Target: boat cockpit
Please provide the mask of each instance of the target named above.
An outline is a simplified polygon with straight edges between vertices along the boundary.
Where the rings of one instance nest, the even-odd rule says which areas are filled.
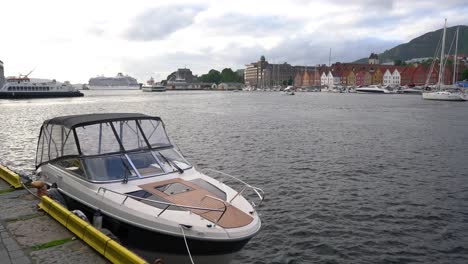
[[[36,159],[36,169],[47,163],[57,166],[73,175],[94,183],[125,182],[136,179],[160,176],[175,172],[182,173],[186,170],[192,168],[191,164],[187,161],[166,134],[164,124],[160,118],[138,114],[91,114],[85,115],[59,117],[45,121],[41,128],[38,144]]]

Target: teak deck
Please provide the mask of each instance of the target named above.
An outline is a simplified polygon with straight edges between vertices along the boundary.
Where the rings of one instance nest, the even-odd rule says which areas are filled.
[[[221,198],[194,183],[178,178],[169,180],[140,185],[139,187],[146,191],[165,199],[173,203],[182,205],[218,209],[224,209],[224,206],[221,201],[215,200],[208,197],[204,199],[202,199],[208,195],[222,199]],[[223,202],[226,206],[226,211],[217,224],[224,228],[235,228],[247,225],[253,221],[252,217],[227,202]],[[155,188],[172,183],[179,183],[192,188],[192,190],[181,193],[169,195]],[[216,222],[223,212],[215,211],[208,211],[204,210],[190,209],[190,211],[212,222]]]

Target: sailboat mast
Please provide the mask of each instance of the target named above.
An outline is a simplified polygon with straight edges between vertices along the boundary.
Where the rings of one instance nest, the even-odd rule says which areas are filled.
[[[329,68],[331,65],[331,49],[330,47],[329,56]]]
[[[457,72],[457,55],[458,43],[459,27],[457,27],[456,36],[455,49],[454,60],[454,64],[453,79],[452,84],[455,85]]]
[[[443,32],[442,42],[441,51],[441,55],[439,63],[439,71],[438,86],[439,90],[443,82],[443,75],[444,75],[443,71],[445,47],[446,28],[446,23],[447,19],[445,19],[444,27]]]

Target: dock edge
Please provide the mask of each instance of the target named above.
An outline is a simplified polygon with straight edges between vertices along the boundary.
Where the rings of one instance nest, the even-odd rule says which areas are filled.
[[[68,210],[57,202],[46,196],[42,196],[39,207],[68,229],[111,262],[115,264],[148,264],[148,262],[107,236],[101,232],[89,223],[83,220]]]
[[[13,188],[18,189],[22,188],[21,179],[20,181],[20,176],[16,173],[12,171],[6,167],[0,164],[0,177],[13,187]]]

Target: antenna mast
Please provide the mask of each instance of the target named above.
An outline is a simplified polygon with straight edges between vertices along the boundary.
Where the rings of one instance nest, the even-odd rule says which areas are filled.
[[[458,69],[457,64],[457,55],[458,41],[459,31],[459,27],[457,27],[456,36],[455,48],[454,61],[454,65],[453,80],[452,84],[455,85],[457,72]]]
[[[440,89],[440,88],[443,83],[443,69],[445,53],[445,46],[446,28],[446,23],[447,19],[445,19],[443,34],[441,50],[441,55],[439,65],[439,72],[438,85],[438,89]]]

